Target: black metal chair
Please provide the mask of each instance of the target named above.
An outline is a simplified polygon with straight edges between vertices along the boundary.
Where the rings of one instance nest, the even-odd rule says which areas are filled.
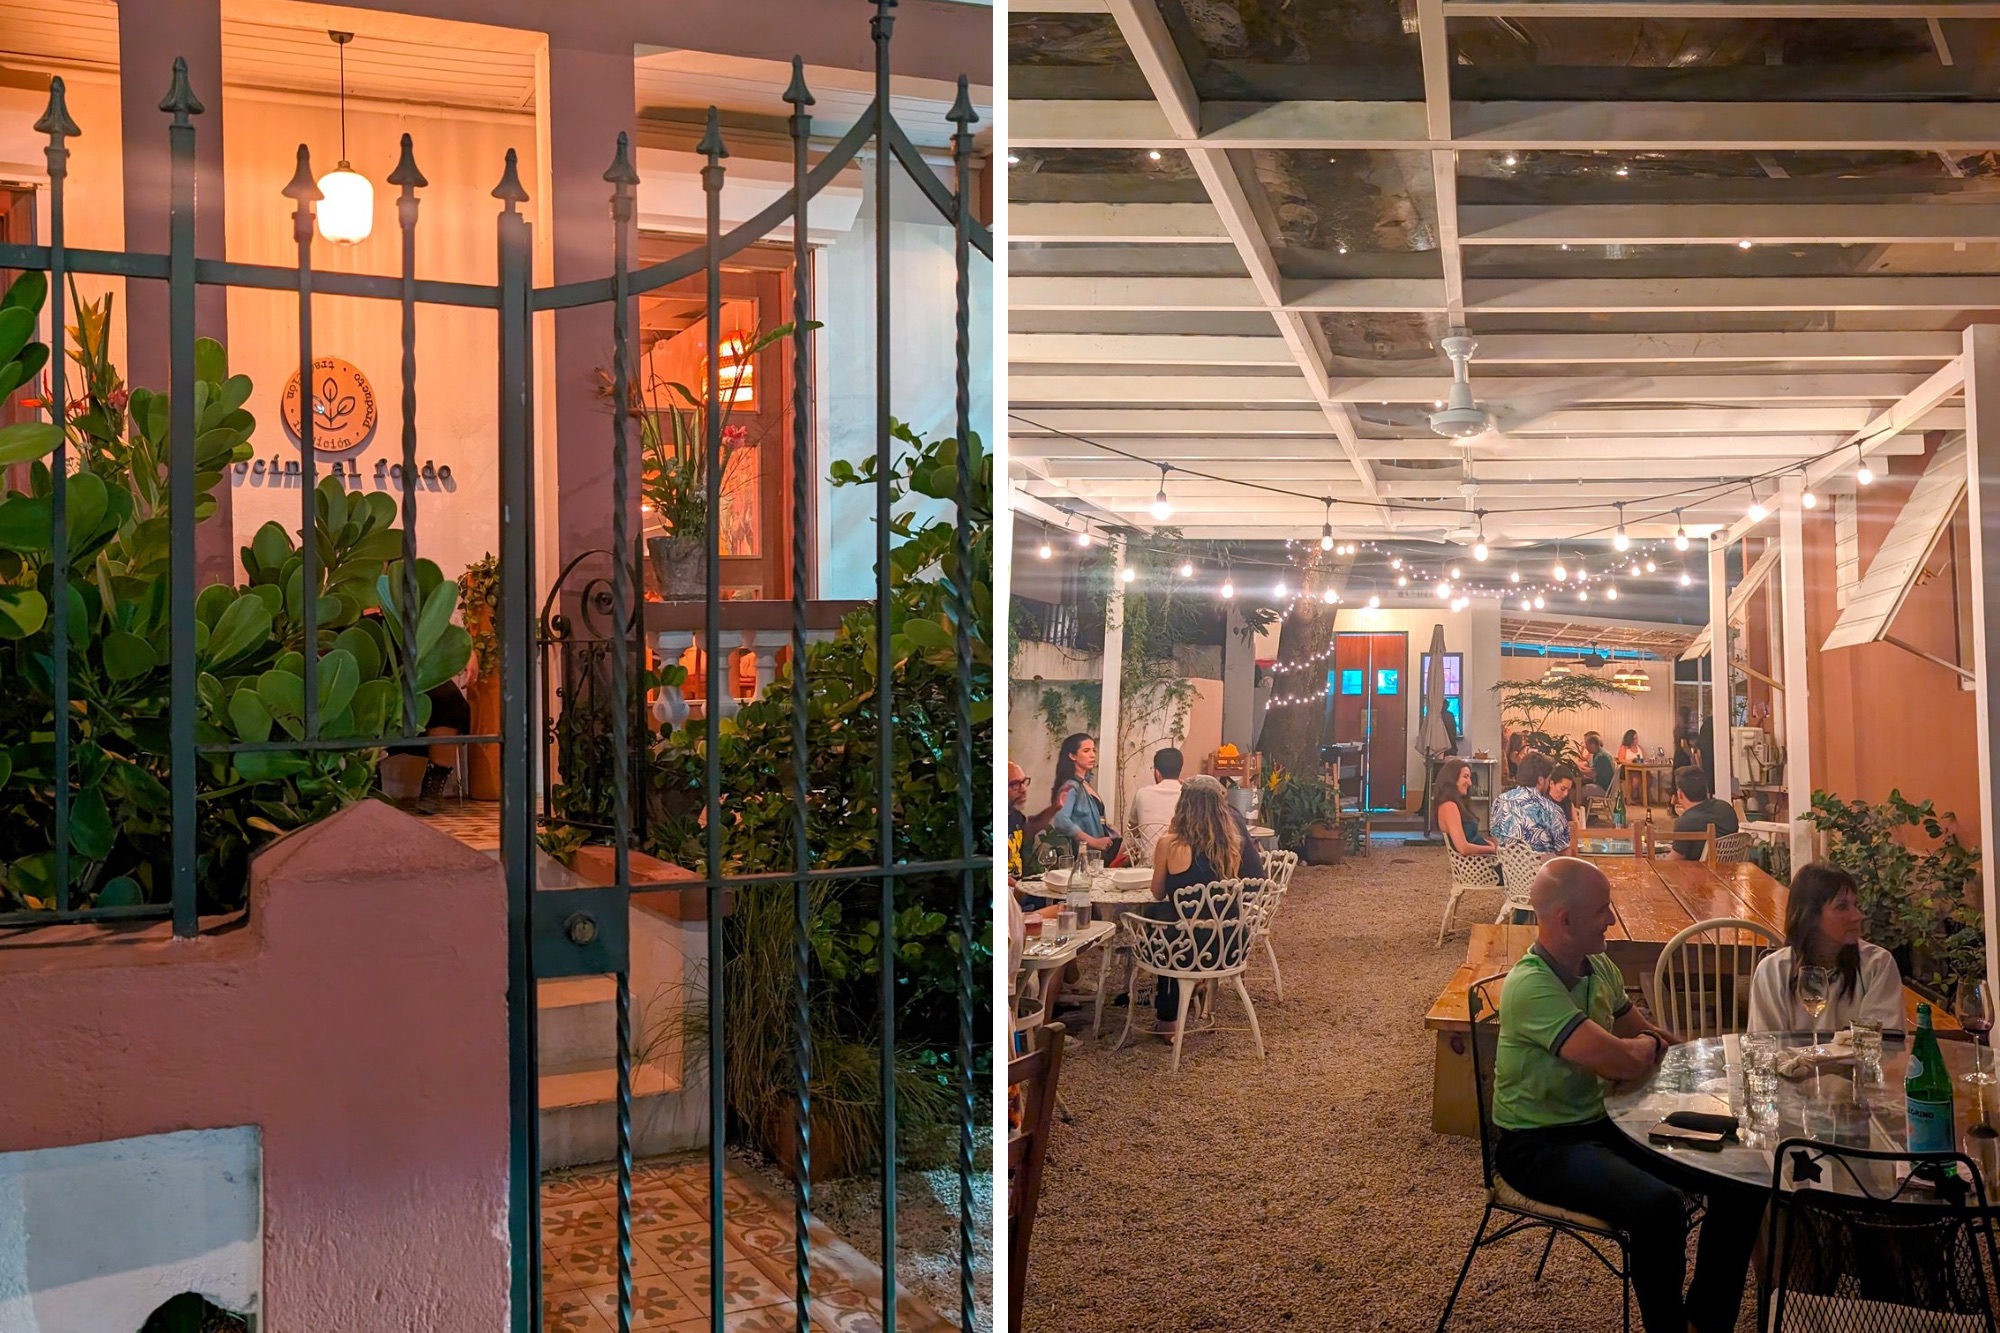
[[[1808,1139],[1787,1139],[1776,1154],[1759,1299],[1759,1328],[1767,1333],[1991,1333],[1996,1324],[1991,1283],[1997,1270],[1992,1216],[1980,1204],[1984,1188],[1975,1162],[1960,1154],[1918,1155],[1843,1147]],[[1938,1169],[1949,1163],[1957,1175],[1944,1178]]]
[[[1538,1284],[1558,1235],[1571,1236],[1621,1282],[1624,1333],[1631,1330],[1630,1236],[1599,1218],[1545,1204],[1523,1195],[1499,1175],[1496,1163],[1497,1137],[1490,1118],[1490,1083],[1498,1033],[1498,1011],[1490,989],[1505,979],[1504,973],[1477,980],[1468,988],[1469,1044],[1471,1052],[1486,1203],[1482,1217],[1436,1329],[1443,1333],[1478,1251],[1521,1233],[1545,1229],[1548,1235],[1533,1278]]]

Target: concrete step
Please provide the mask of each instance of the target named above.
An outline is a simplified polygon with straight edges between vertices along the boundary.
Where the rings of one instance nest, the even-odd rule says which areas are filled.
[[[611,976],[596,976],[539,981],[538,986],[538,1051],[541,1070],[573,1069],[612,1065],[616,1058],[616,982]]]
[[[617,1155],[616,1063],[604,1064],[542,1071],[539,1080],[539,1120],[542,1163],[546,1169],[612,1161]],[[707,1143],[705,1093],[700,1089],[684,1091],[678,1078],[658,1063],[640,1062],[632,1065],[632,1149],[635,1155],[654,1155],[699,1147]]]

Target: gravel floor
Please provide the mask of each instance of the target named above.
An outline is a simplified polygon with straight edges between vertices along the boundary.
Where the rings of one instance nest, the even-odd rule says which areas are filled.
[[[1378,844],[1371,856],[1337,868],[1300,867],[1278,922],[1277,946],[1286,981],[1282,1005],[1261,962],[1249,974],[1269,1059],[1259,1064],[1247,1029],[1189,1037],[1178,1076],[1168,1074],[1169,1048],[1151,1037],[1112,1052],[1125,1011],[1106,1009],[1107,1036],[1067,1050],[1059,1089],[1074,1121],[1055,1127],[1036,1226],[1023,1327],[1041,1333],[1201,1330],[1374,1329],[1411,1333],[1433,1330],[1481,1212],[1482,1195],[1476,1142],[1431,1133],[1432,1039],[1420,1020],[1465,954],[1468,926],[1497,910],[1498,895],[1466,894],[1458,928],[1441,948],[1435,943],[1447,872],[1441,850]],[[1618,1283],[1569,1242],[1559,1241],[1542,1284],[1530,1281],[1542,1233],[1481,1252],[1452,1318],[1452,1333],[1574,1333],[1619,1327]],[[1220,1023],[1241,1024],[1240,1005],[1229,995],[1217,1004]],[[1072,1033],[1089,1034],[1088,1008],[1066,1017]],[[1754,1328],[1754,1302],[1746,1301],[1741,1328]]]

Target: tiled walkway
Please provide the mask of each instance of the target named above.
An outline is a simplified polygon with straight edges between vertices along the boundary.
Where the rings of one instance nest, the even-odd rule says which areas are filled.
[[[702,1333],[710,1327],[708,1164],[705,1154],[649,1159],[634,1165],[632,1216],[634,1295],[633,1329]],[[617,1329],[616,1174],[600,1168],[549,1174],[543,1182],[544,1327],[551,1333],[604,1333]],[[795,1328],[793,1204],[790,1198],[733,1167],[724,1175],[725,1325],[733,1333],[788,1333]],[[810,1226],[812,1328],[830,1333],[877,1333],[881,1326],[880,1269],[816,1221]],[[942,1330],[956,1327],[915,1297],[898,1292],[898,1329]]]

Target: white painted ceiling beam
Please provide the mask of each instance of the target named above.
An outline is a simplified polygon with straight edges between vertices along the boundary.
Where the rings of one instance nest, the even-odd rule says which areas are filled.
[[[1877,416],[1870,408],[1837,406],[1779,409],[1741,408],[1637,408],[1614,410],[1577,409],[1555,413],[1505,437],[1487,437],[1495,447],[1542,437],[1590,437],[1684,435],[1793,435],[1859,431]],[[1068,431],[1088,437],[1191,435],[1245,440],[1270,435],[1328,436],[1328,426],[1322,413],[1277,408],[1249,411],[1203,408],[1065,408],[1015,409],[1030,421],[1010,420],[1009,435],[1017,440],[1052,431]],[[1965,428],[1962,407],[1937,408],[1911,424],[1913,430]],[[1485,447],[1477,437],[1472,443],[1475,450]]]
[[[1989,0],[1444,0],[1447,18],[1520,17],[1551,19],[1603,18],[1692,20],[1697,19],[1872,19],[1983,19],[2000,18],[2000,4]],[[1046,0],[1034,0],[1030,7],[1037,8]]]
[[[1477,362],[1480,366],[1601,363],[1606,364],[1647,364],[1661,362],[1729,362],[1762,360],[1848,362],[1928,360],[1947,360],[1959,354],[1962,335],[1951,331],[1858,331],[1850,332],[1719,332],[1486,334],[1478,336]]]
[[[1820,244],[1988,242],[2000,240],[2000,207],[1990,203],[1938,204],[1810,204],[1776,205],[1655,203],[1554,206],[1468,206],[1460,211],[1463,244],[1489,246],[1736,244],[1744,239],[1759,243]]]
[[[1219,335],[1014,333],[1007,335],[1005,353],[1010,364],[1222,365],[1239,366],[1295,367],[1296,362],[1283,340],[1277,336],[1259,337]]]
[[[1918,276],[1683,278],[1533,278],[1469,280],[1468,304],[1478,311],[1525,313],[1637,312],[1934,310],[1956,312],[2000,309],[2000,278],[1974,275],[1938,277]],[[1334,310],[1337,284],[1324,284],[1310,296],[1321,308]]]
[[[1514,391],[1552,400],[1579,403],[1788,402],[1890,402],[1905,396],[1924,381],[1918,374],[1835,374],[1711,375],[1670,376],[1632,380],[1560,378],[1478,381],[1479,402],[1506,405]],[[1071,375],[1027,373],[1009,377],[1010,403],[1025,409],[1037,404],[1140,403],[1310,403],[1321,399],[1295,376],[1210,374]],[[1446,397],[1449,377],[1421,376],[1331,380],[1325,397],[1335,402],[1427,406]]]
[[[1007,211],[1009,241],[1015,243],[1057,244],[1064,243],[1179,244],[1208,242],[1227,243],[1231,240],[1213,206],[1205,203],[1067,203],[1021,202],[1010,204]]]
[[[1010,105],[1009,144],[1016,148],[1186,148],[1192,140],[1216,149],[1457,150],[1902,151],[1982,151],[1997,139],[1991,104],[1936,102],[1452,102],[1450,138],[1432,138],[1425,103],[1326,101],[1202,105],[1199,131],[1180,132],[1155,103],[1138,101],[1017,101]]]
[[[1472,450],[1475,469],[1481,475],[1498,466],[1531,467],[1582,462],[1609,467],[1705,463],[1720,474],[1749,475],[1759,471],[1751,462],[1769,466],[1809,458],[1839,448],[1844,432],[1818,435],[1558,437],[1527,437]],[[1280,437],[1242,433],[1226,436],[1104,436],[1122,450],[1142,456],[1147,463],[1135,463],[1066,436],[1016,433],[1010,438],[1010,458],[1060,463],[1063,470],[1105,462],[1150,469],[1166,462],[1220,472],[1247,462],[1314,469],[1338,460],[1343,452],[1338,438],[1329,435]],[[1460,461],[1460,450],[1444,440],[1362,440],[1358,451],[1368,460]],[[1870,457],[1917,455],[1924,450],[1923,436],[1904,433],[1870,449]]]

